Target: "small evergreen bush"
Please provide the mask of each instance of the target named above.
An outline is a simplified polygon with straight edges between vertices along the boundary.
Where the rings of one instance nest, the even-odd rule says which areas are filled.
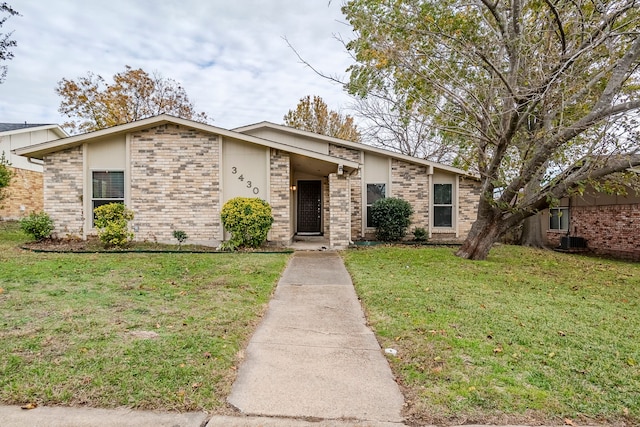
[[[413,213],[413,209],[407,201],[397,198],[383,198],[378,200],[372,205],[371,210],[372,219],[376,227],[376,236],[378,240],[385,241],[399,241],[405,236],[410,223],[410,217]]]
[[[173,233],[173,237],[178,241],[179,245],[179,248],[188,238],[188,236],[186,232],[182,230],[174,230]]]
[[[237,197],[226,202],[223,207],[221,213],[221,217],[224,228],[231,234],[231,238],[228,243],[224,245],[225,248],[234,249],[241,247],[247,247],[256,248],[263,244],[266,240],[268,232],[273,222],[272,212],[269,204],[260,198],[251,198]]]
[[[414,238],[415,241],[419,242],[423,242],[427,240],[428,234],[426,230],[424,228],[420,227],[416,227],[413,232]]]
[[[94,224],[98,231],[98,236],[101,242],[107,247],[113,246],[118,247],[122,247],[134,236],[128,227],[128,222],[134,218],[133,212],[125,207],[123,203],[112,203],[100,206],[94,210],[95,216]]]
[[[42,240],[46,238],[49,238],[54,228],[54,224],[53,221],[47,213],[43,212],[37,213],[33,211],[30,215],[20,220],[20,226],[21,230],[32,237],[37,240]]]

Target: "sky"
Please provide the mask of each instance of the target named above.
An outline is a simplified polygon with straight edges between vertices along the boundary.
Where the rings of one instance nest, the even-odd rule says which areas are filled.
[[[282,123],[284,115],[306,95],[320,95],[331,109],[344,111],[351,101],[341,86],[319,76],[301,62],[284,39],[288,40],[306,61],[325,74],[346,79],[346,69],[353,62],[338,38],[349,40],[353,34],[340,11],[342,0],[9,0],[4,0],[22,15],[9,18],[0,29],[3,34],[11,30],[18,45],[13,49],[14,59],[3,63],[9,67],[6,79],[0,86],[0,122],[62,123],[67,119],[57,112],[61,99],[54,91],[61,78],[76,79],[90,71],[103,77],[110,82],[113,75],[124,70],[126,65],[181,82],[197,111],[204,112],[213,119],[213,125],[229,129],[263,121]]]

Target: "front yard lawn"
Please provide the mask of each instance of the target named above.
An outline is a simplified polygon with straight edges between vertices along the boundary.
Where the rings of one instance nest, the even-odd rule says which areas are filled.
[[[640,425],[640,264],[576,256],[512,246],[500,246],[493,249],[487,262],[468,261],[455,257],[451,248],[395,248],[383,247],[345,252],[344,257],[370,322],[383,347],[397,349],[397,357],[389,356],[392,367],[404,389],[409,406],[407,415],[418,422],[451,424],[496,422],[572,424],[605,422],[614,425]]]
[[[120,407],[184,411],[191,410],[225,411],[227,396],[234,378],[239,352],[246,344],[270,297],[288,257],[284,254],[119,254],[115,253],[79,254],[34,253],[17,249],[27,239],[13,222],[0,222],[0,402],[7,404],[85,405],[99,407]]]

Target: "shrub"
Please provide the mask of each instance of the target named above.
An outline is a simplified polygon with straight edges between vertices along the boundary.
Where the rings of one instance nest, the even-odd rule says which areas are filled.
[[[385,241],[397,241],[402,239],[406,234],[407,229],[410,224],[410,217],[414,211],[411,206],[407,201],[397,198],[385,198],[377,200],[372,206],[371,209],[372,220],[376,226],[376,236],[378,240]]]
[[[270,205],[262,199],[256,198],[249,198],[237,197],[226,202],[223,207],[221,213],[221,217],[224,228],[232,234],[228,244],[224,245],[226,248],[235,249],[241,247],[258,247],[266,241],[267,234],[271,227],[273,220]]]
[[[54,224],[53,221],[47,213],[43,212],[37,213],[33,211],[30,215],[20,220],[20,229],[34,238],[34,239],[39,240],[49,238],[54,228]]]
[[[188,238],[188,236],[186,232],[182,230],[174,230],[173,232],[173,236],[177,241],[178,239],[179,247],[180,247],[184,241],[185,242]]]
[[[422,242],[426,241],[428,236],[427,232],[424,228],[420,227],[416,227],[413,232],[414,238],[415,241]]]
[[[120,247],[125,245],[134,236],[128,227],[128,222],[134,218],[133,212],[129,210],[121,203],[112,203],[100,206],[94,210],[95,216],[94,224],[98,231],[98,236],[100,240],[106,247],[113,246]]]

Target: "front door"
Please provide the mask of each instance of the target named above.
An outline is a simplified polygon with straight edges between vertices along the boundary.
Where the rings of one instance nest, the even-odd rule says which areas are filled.
[[[311,180],[305,181],[298,181],[297,185],[298,191],[298,202],[297,225],[297,230],[298,234],[321,234],[321,211],[322,213],[321,196],[322,192],[321,181]]]

